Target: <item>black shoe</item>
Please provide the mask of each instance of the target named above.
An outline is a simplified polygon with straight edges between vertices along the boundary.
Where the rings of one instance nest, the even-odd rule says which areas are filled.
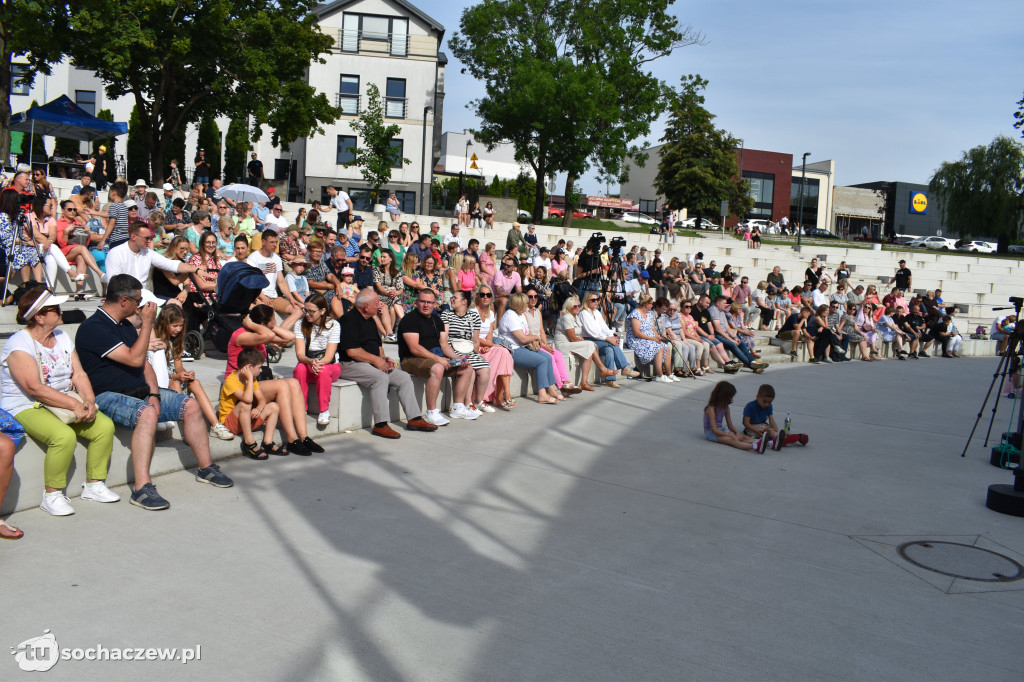
[[[918,357],[917,353],[913,352],[912,352],[907,356],[911,359],[917,359]]]
[[[926,352],[924,351],[919,351],[917,355],[918,358],[927,358],[931,356]]]
[[[325,449],[320,445],[307,436],[302,442],[305,447],[312,453],[324,453]]]
[[[301,456],[308,456],[312,454],[311,450],[307,447],[303,441],[297,439],[287,444],[287,449],[290,454]]]

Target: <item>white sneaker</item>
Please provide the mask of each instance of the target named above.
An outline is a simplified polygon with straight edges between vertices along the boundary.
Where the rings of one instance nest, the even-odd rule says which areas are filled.
[[[450,420],[446,419],[438,410],[428,411],[424,414],[424,419],[428,422],[436,426],[443,426],[449,424]]]
[[[483,412],[475,407],[475,405],[471,404],[467,404],[466,409],[469,414],[476,415],[472,418],[477,418],[482,416]]]
[[[661,383],[672,383],[670,379],[665,375],[660,375],[654,379],[656,380],[654,381]]]
[[[479,415],[469,411],[464,404],[455,404],[452,408],[449,414],[450,419],[461,419],[472,420],[476,419]]]
[[[329,425],[331,417],[329,411],[323,411],[318,414],[317,423],[320,425]]]
[[[45,492],[41,503],[40,508],[50,514],[56,516],[67,516],[75,513],[69,502],[68,498],[60,491]]]
[[[490,405],[486,403],[481,403],[479,408],[482,412],[491,413],[495,413],[496,409]]]
[[[220,423],[218,423],[210,427],[208,435],[227,441],[233,440],[235,436],[227,427]]]
[[[83,483],[83,490],[81,495],[81,499],[95,501],[103,503],[112,503],[120,500],[120,496],[112,491],[106,486],[104,481],[96,481]]]
[[[668,376],[669,380],[673,382],[680,382],[681,380],[677,377],[674,375],[665,375]]]

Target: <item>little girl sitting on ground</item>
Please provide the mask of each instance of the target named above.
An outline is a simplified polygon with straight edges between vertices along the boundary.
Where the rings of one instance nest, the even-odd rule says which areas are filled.
[[[734,385],[727,381],[720,381],[714,387],[704,410],[703,419],[704,432],[707,440],[724,444],[743,450],[753,450],[759,454],[763,453],[768,439],[767,432],[758,439],[747,437],[734,427],[729,408],[737,391]]]

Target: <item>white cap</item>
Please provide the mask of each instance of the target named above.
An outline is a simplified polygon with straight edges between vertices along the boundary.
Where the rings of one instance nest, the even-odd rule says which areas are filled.
[[[60,305],[69,300],[69,296],[56,296],[48,291],[44,291],[36,300],[25,313],[23,317],[26,321],[35,315],[42,308],[55,305]]]
[[[138,205],[136,201],[130,199],[125,201],[124,200],[123,205],[127,208],[135,207]]]
[[[135,185],[136,187],[141,186],[148,186],[148,184],[145,180],[141,179],[140,179],[136,181]]]
[[[173,191],[174,187],[169,183],[165,183],[162,187],[164,191]]]

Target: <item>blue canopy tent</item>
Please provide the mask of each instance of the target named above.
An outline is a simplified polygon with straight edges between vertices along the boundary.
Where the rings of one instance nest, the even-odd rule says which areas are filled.
[[[88,141],[118,136],[127,133],[127,124],[103,120],[91,115],[79,107],[64,94],[56,99],[43,105],[34,106],[26,111],[11,116],[10,131],[29,132],[31,137],[38,132],[43,135]],[[28,158],[32,159],[31,141]]]

